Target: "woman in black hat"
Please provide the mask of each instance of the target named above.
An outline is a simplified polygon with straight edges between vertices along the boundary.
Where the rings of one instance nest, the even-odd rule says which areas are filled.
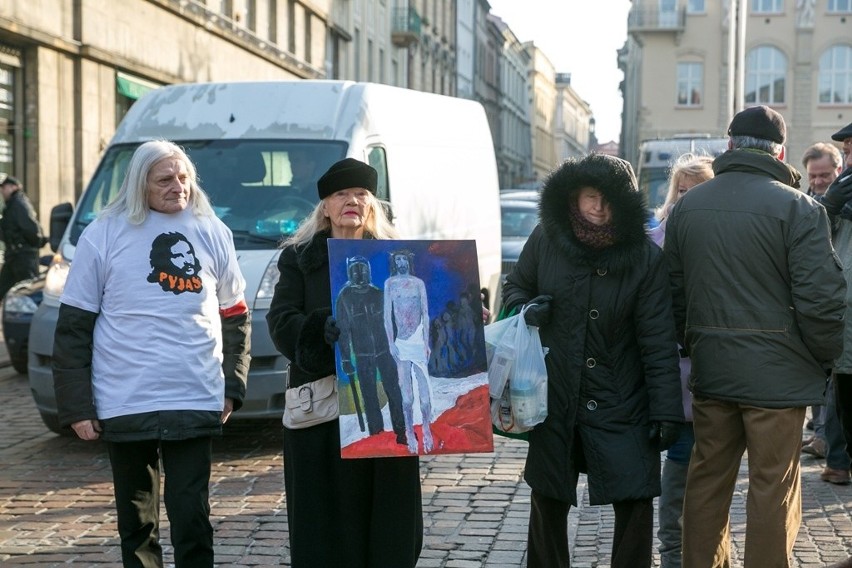
[[[421,550],[423,528],[418,456],[341,460],[340,451],[339,419],[302,429],[283,429],[285,486],[292,567],[414,568]],[[334,164],[317,182],[320,202],[295,233],[285,241],[278,263],[280,274],[267,318],[271,336],[276,346],[290,361],[290,387],[297,386],[335,373],[333,344],[339,331],[329,320],[332,312],[327,242],[329,238],[395,238],[396,234],[375,194],[377,183],[377,171],[363,162],[348,158]]]

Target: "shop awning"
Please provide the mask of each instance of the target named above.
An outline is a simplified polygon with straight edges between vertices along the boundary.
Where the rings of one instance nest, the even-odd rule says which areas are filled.
[[[136,100],[151,90],[157,88],[161,85],[121,72],[116,72],[116,84],[118,93],[130,99]]]

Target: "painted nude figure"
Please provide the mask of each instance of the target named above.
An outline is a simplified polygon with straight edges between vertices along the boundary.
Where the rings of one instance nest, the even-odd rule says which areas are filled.
[[[423,281],[412,274],[413,253],[407,250],[398,250],[390,253],[390,277],[385,281],[384,294],[384,323],[391,353],[397,364],[400,383],[408,449],[412,453],[417,453],[418,445],[413,426],[414,379],[416,375],[422,417],[423,451],[428,454],[434,446],[431,430],[431,398],[427,365],[430,353],[428,337],[429,329],[428,305],[425,285]]]

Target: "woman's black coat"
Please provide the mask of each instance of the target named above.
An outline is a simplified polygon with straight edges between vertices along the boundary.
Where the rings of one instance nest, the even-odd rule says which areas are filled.
[[[285,484],[292,568],[332,567],[377,568],[414,568],[421,549],[423,531],[418,457],[342,459],[340,453],[339,420],[299,430],[283,429]],[[329,233],[319,233],[307,244],[297,249],[291,246],[283,249],[278,264],[280,275],[267,317],[271,337],[278,350],[290,360],[290,384],[295,386],[335,373],[333,349],[325,343],[323,329],[326,318],[331,315],[331,296],[327,242]]]
[[[660,494],[660,453],[649,437],[652,421],[683,422],[677,348],[669,284],[661,250],[647,238],[645,227],[646,211],[642,197],[636,190],[632,172],[612,159],[597,157],[562,167],[548,178],[542,193],[539,226],[533,231],[504,287],[504,305],[514,308],[543,293],[553,296],[551,322],[540,329],[542,344],[550,350],[546,358],[548,377],[548,418],[530,433],[525,478],[531,488],[543,494],[576,505],[576,485],[579,472],[587,472],[590,504],[599,504],[650,498]],[[612,207],[617,239],[615,244],[597,252],[577,240],[569,220],[569,203],[584,185],[599,189]]]

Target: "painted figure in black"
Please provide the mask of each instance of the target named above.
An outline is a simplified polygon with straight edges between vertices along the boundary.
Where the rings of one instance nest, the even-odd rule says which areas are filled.
[[[392,426],[399,444],[407,444],[402,406],[402,401],[396,364],[390,354],[383,318],[383,292],[371,283],[371,269],[368,260],[360,255],[347,259],[348,282],[338,293],[336,308],[336,322],[341,332],[338,342],[343,370],[354,384],[357,377],[364,404],[370,435],[378,434],[385,429],[378,398],[378,386],[379,376],[387,396]]]

